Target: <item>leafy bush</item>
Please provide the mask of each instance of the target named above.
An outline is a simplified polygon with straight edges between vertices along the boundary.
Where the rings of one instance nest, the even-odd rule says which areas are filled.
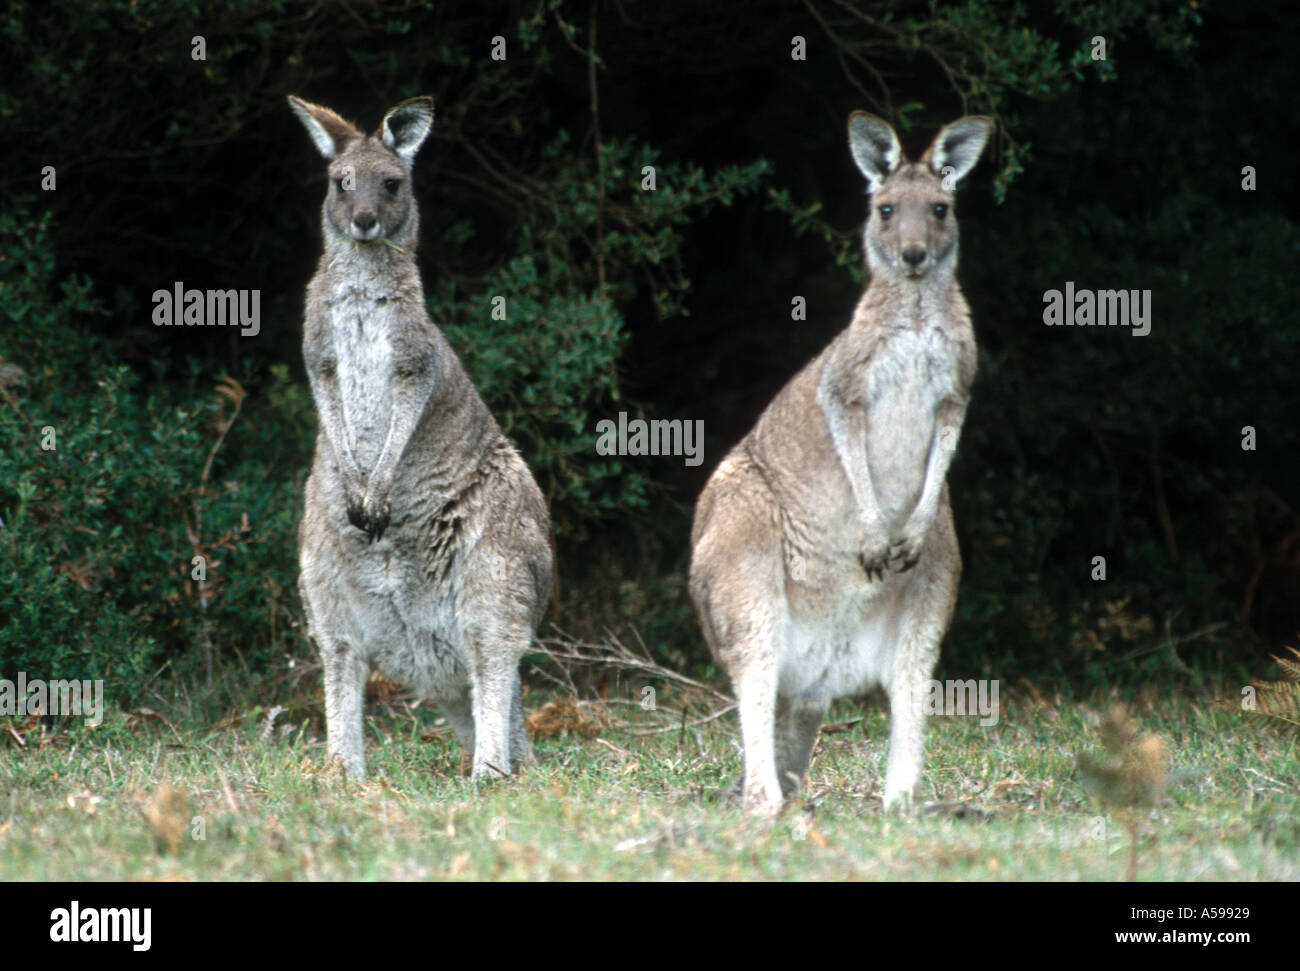
[[[259,661],[286,637],[296,567],[293,540],[299,502],[297,471],[303,467],[310,403],[282,367],[272,372],[265,407],[255,420],[231,424],[245,394],[239,382],[225,378],[215,394],[203,391],[198,371],[165,384],[157,372],[147,382],[125,365],[111,363],[121,349],[93,334],[93,321],[105,312],[85,280],[69,276],[55,285],[47,216],[35,217],[28,202],[0,214],[0,312],[8,321],[0,428],[0,672],[8,678],[23,670],[32,678],[105,679],[109,697],[128,698],[162,660],[198,643],[211,658],[236,649]],[[203,582],[196,579],[195,555],[205,557]]]
[[[584,521],[618,514],[632,516],[645,507],[646,477],[621,459],[595,453],[595,423],[619,402],[618,364],[629,335],[622,308],[634,302],[639,280],[648,279],[659,316],[682,315],[690,282],[681,268],[682,226],[714,206],[754,191],[769,167],[763,160],[707,173],[694,164],[660,162],[653,150],[628,143],[604,144],[600,163],[564,154],[567,136],[560,136],[543,154],[558,162],[547,170],[539,191],[554,204],[534,221],[520,226],[516,254],[483,280],[477,292],[468,294],[449,280],[436,281],[429,303],[431,317],[443,327],[507,434],[519,444],[551,500],[556,529],[562,534],[582,531]],[[642,188],[645,165],[654,166],[655,188]]]
[[[970,231],[960,268],[981,344],[981,372],[951,480],[966,574],[946,657],[960,665],[1059,669],[1066,657],[1100,678],[1135,649],[1168,659],[1161,636],[1190,637],[1235,615],[1260,636],[1287,638],[1297,629],[1294,480],[1297,334],[1287,302],[1297,206],[1284,142],[1269,137],[1293,87],[1294,12],[1255,0],[1224,6],[1154,0],[1039,5],[981,0],[900,8],[880,0],[618,6],[546,0],[507,20],[481,4],[350,5],[250,0],[203,9],[148,0],[12,0],[0,36],[0,61],[17,65],[0,97],[6,149],[0,307],[10,324],[1,353],[27,372],[0,400],[0,667],[47,662],[136,673],[169,658],[239,653],[256,666],[293,638],[294,531],[313,418],[299,368],[298,318],[315,251],[320,162],[283,105],[287,91],[322,101],[367,124],[400,97],[434,94],[439,119],[416,167],[424,236],[418,253],[431,311],[550,497],[559,536],[560,622],[591,630],[633,623],[669,664],[705,657],[683,584],[690,507],[713,461],[744,433],[778,388],[844,324],[860,290],[861,183],[844,148],[844,114],[863,107],[893,119],[909,148],[962,109],[997,116],[996,141],[961,206]],[[266,326],[257,341],[140,340],[151,292],[180,278],[193,285],[261,288]],[[1045,329],[1040,295],[1064,282],[1152,289],[1157,316],[1150,338]],[[621,410],[708,419],[704,467],[595,455],[593,422]],[[58,168],[58,190],[40,197],[54,222],[19,214],[12,201],[48,163]],[[1143,645],[1106,635],[1115,604],[1155,625]],[[1088,577],[1087,563],[1100,553],[1111,569],[1104,593]],[[796,293],[815,311],[793,327],[787,300]],[[1239,191],[1241,165],[1259,168],[1259,192]],[[1259,450],[1240,450],[1242,426],[1258,429]],[[509,60],[490,59],[489,38],[507,39]],[[203,588],[191,577],[196,552],[209,560]],[[790,59],[792,36],[807,38],[808,60]],[[39,430],[54,425],[58,450],[42,451]],[[1107,60],[1092,61],[1093,36],[1108,38]],[[656,191],[639,187],[646,164],[656,166]],[[207,60],[191,57],[195,34],[207,36]],[[1192,645],[1222,653],[1223,636]],[[106,33],[139,41],[104,46]],[[93,278],[111,316],[90,296]]]

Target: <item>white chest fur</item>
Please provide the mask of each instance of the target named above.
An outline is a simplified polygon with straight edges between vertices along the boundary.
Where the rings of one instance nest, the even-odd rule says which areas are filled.
[[[392,406],[391,389],[393,370],[391,334],[395,325],[395,305],[380,288],[363,282],[339,285],[332,293],[329,308],[332,340],[336,357],[344,430],[363,475],[372,469],[383,447]]]
[[[890,526],[900,527],[914,508],[924,485],[928,458],[940,432],[936,423],[941,403],[958,395],[958,361],[956,348],[938,327],[927,327],[921,330],[898,329],[877,347],[865,376],[865,401],[867,409],[867,463],[882,512]]]

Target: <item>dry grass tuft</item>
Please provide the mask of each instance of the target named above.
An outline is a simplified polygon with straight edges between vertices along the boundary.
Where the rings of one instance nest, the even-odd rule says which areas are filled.
[[[604,727],[598,717],[586,715],[574,697],[569,697],[554,701],[550,701],[526,717],[526,725],[529,735],[534,738],[548,738],[563,734],[576,735],[585,738],[592,738],[600,734]]]
[[[173,788],[169,782],[164,782],[154,794],[136,793],[135,798],[142,814],[151,826],[160,845],[173,855],[177,854],[186,823],[186,797],[184,793]]]

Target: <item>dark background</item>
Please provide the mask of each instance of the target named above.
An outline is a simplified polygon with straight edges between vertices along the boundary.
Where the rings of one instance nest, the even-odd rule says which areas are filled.
[[[685,590],[690,510],[708,474],[784,382],[846,325],[863,284],[857,240],[867,203],[844,138],[848,112],[869,109],[894,123],[912,155],[961,113],[993,114],[999,131],[960,195],[961,276],[981,346],[980,374],[950,480],[966,570],[944,664],[949,673],[1019,675],[1072,687],[1156,677],[1202,682],[1257,673],[1300,631],[1295,278],[1300,250],[1292,157],[1298,12],[1259,2],[891,3],[863,0],[733,3],[62,3],[9,3],[0,35],[4,161],[0,174],[0,359],[0,668],[128,673],[204,661],[272,669],[303,653],[293,543],[314,425],[299,349],[303,290],[318,256],[323,164],[284,101],[296,93],[373,129],[388,106],[416,94],[434,95],[438,119],[414,169],[423,225],[419,260],[433,314],[550,495],[562,582],[549,619],[574,636],[639,635],[662,662],[688,668],[709,664]],[[595,422],[620,412],[705,421],[705,464],[693,470],[676,457],[610,460],[594,455]],[[261,290],[261,335],[151,326],[151,293],[173,286]],[[1152,289],[1152,333],[1042,326],[1043,293],[1070,280],[1079,287]],[[511,319],[494,324],[485,310],[496,292],[511,299]],[[641,164],[657,165],[657,192],[641,192]],[[791,321],[792,296],[807,298],[807,321]],[[506,61],[489,58],[494,35],[507,38]],[[1089,58],[1095,35],[1108,41],[1104,63]],[[45,426],[57,428],[58,450],[40,449]],[[793,36],[806,38],[807,60],[791,60]],[[202,585],[190,572],[195,554],[209,563]],[[45,165],[57,170],[56,191],[40,189]],[[1245,165],[1255,166],[1257,190],[1242,191]],[[1097,555],[1106,557],[1107,580],[1090,579]]]

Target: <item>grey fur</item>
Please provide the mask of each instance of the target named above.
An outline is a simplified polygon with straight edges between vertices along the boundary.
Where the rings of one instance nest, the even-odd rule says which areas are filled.
[[[879,118],[856,112],[849,119],[850,149],[874,196],[863,243],[871,280],[847,329],[790,381],[713,473],[698,502],[692,533],[691,592],[707,642],[736,685],[744,756],[740,795],[750,811],[773,813],[802,785],[823,714],[832,699],[883,684],[891,700],[891,735],[884,793],[885,808],[910,807],[918,787],[923,753],[922,697],[954,608],[961,564],[945,481],[976,369],[976,343],[966,304],[956,280],[957,231],[950,187],[973,167],[993,126],[986,118],[966,117],[944,128],[918,163],[905,160],[891,126]]]
[[[325,248],[307,291],[303,351],[320,425],[299,535],[300,587],[310,633],[323,660],[329,752],[354,779],[365,775],[362,710],[366,673],[373,668],[440,705],[472,761],[473,778],[509,773],[532,758],[524,724],[518,669],[549,601],[554,567],[547,505],[524,461],[507,441],[440,330],[429,320],[414,255],[419,217],[410,183],[411,163],[433,123],[432,99],[414,98],[391,109],[374,135],[366,136],[331,110],[290,97],[290,105],[329,164],[330,186],[321,214]]]

